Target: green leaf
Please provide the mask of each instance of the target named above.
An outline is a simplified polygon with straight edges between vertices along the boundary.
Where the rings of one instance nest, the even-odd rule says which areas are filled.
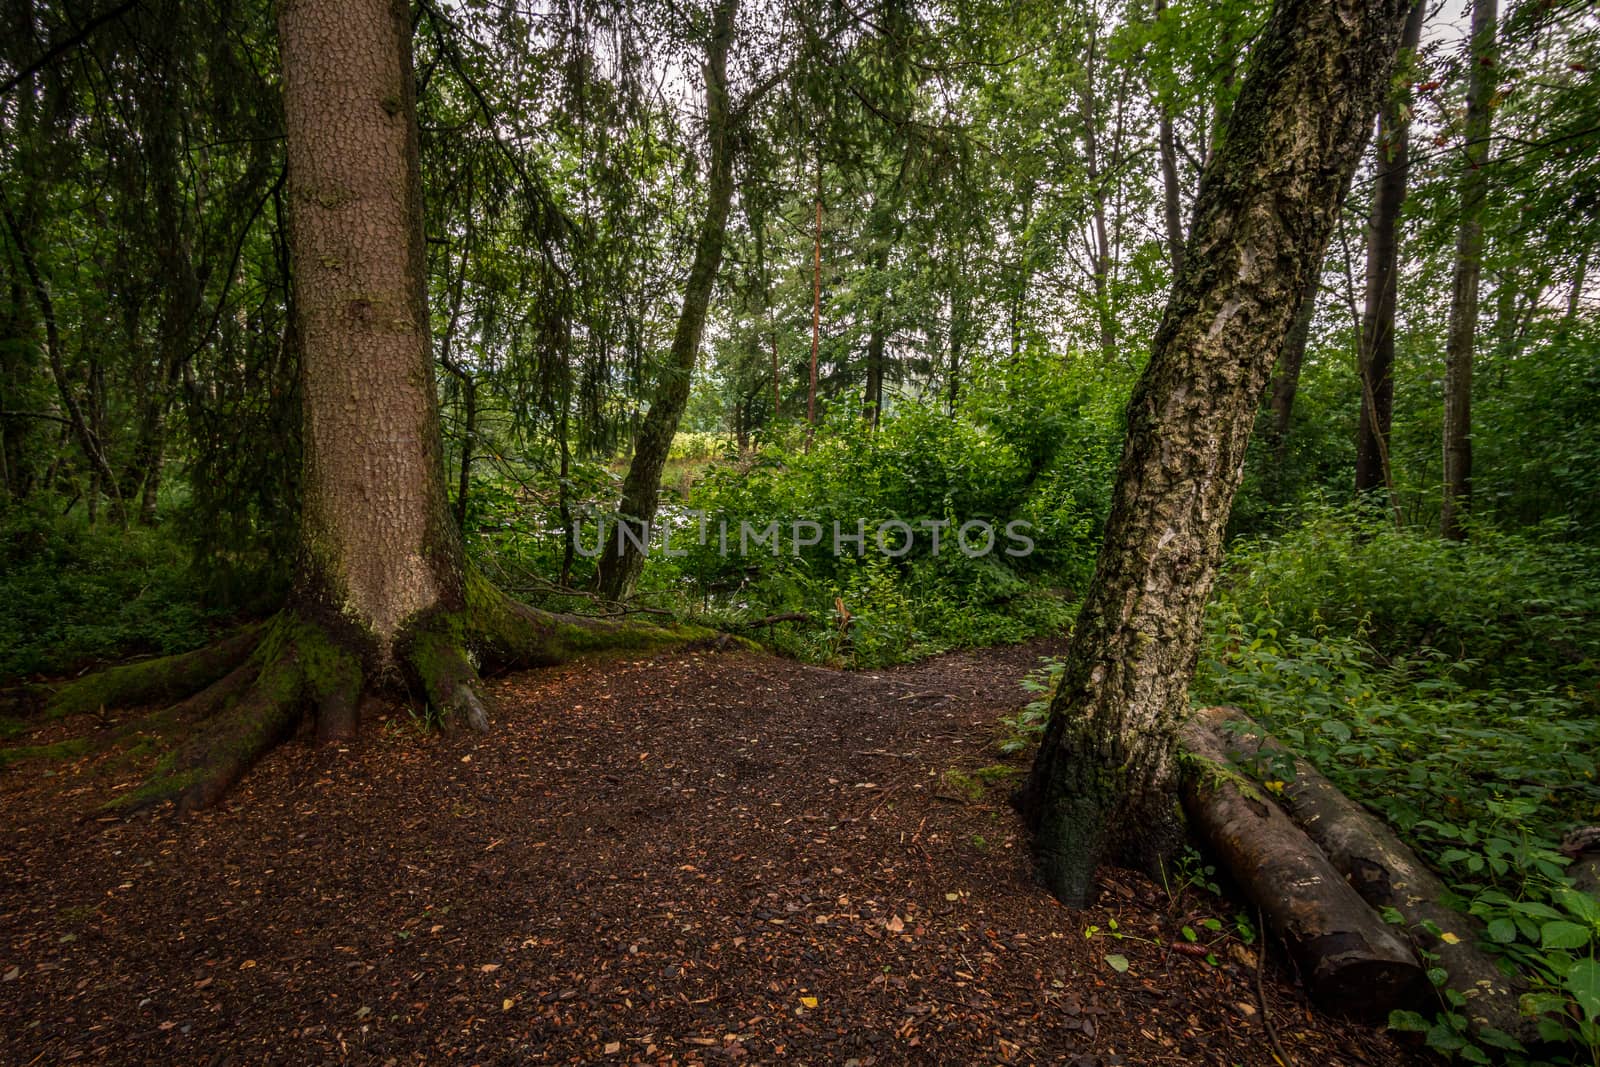
[[[1440,1052],[1454,1052],[1462,1050],[1467,1047],[1467,1042],[1461,1034],[1444,1023],[1437,1023],[1428,1029],[1425,1039],[1428,1047]]]
[[[1600,963],[1591,958],[1575,961],[1563,981],[1563,986],[1574,998],[1584,1012],[1586,1019],[1592,1021],[1600,1016]]]
[[[1502,916],[1487,923],[1486,932],[1490,940],[1502,944],[1507,944],[1515,941],[1517,934],[1517,928],[1515,923],[1512,919]]]
[[[1587,945],[1590,939],[1591,933],[1586,927],[1567,921],[1557,920],[1543,924],[1541,928],[1541,946],[1548,949],[1577,949]]]
[[[1524,1052],[1525,1048],[1518,1040],[1505,1032],[1490,1026],[1484,1026],[1477,1031],[1475,1036],[1480,1042],[1491,1047],[1518,1052]]]
[[[1391,1012],[1388,1019],[1388,1028],[1397,1031],[1422,1033],[1427,1031],[1430,1025],[1427,1019],[1419,1013],[1414,1011],[1396,1009]]]
[[[1129,970],[1130,964],[1126,957],[1120,954],[1107,954],[1104,958],[1106,963],[1119,973],[1125,973]]]
[[[1587,894],[1571,889],[1561,889],[1556,896],[1568,911],[1594,926],[1600,926],[1600,903]]]

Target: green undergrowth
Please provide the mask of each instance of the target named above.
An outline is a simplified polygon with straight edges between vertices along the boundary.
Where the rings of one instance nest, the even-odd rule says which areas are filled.
[[[741,453],[726,439],[687,441],[684,462],[699,463],[692,478],[666,477],[656,540],[639,585],[638,602],[708,626],[749,633],[788,656],[844,666],[873,667],[905,662],[955,648],[1012,643],[1067,629],[1097,552],[1122,436],[1122,410],[1132,371],[1023,352],[971,390],[953,415],[942,403],[902,401],[873,431],[848,402],[834,405],[809,441],[802,426],[771,434]],[[583,609],[583,597],[551,589],[548,576],[560,574],[565,538],[556,496],[486,485],[478,491],[469,544],[484,568],[520,594],[553,608]],[[614,536],[612,480],[580,463],[568,481],[581,530],[566,586],[589,588],[601,529]],[[957,533],[968,522],[976,525],[963,552]],[[670,554],[662,544],[659,526],[672,525]],[[785,621],[749,630],[749,626],[780,615]],[[983,525],[994,533],[986,546]]]
[[[1397,1013],[1395,1027],[1422,1031],[1432,1049],[1467,1062],[1595,1063],[1600,1057],[1600,903],[1570,890],[1558,844],[1567,829],[1600,822],[1600,694],[1595,677],[1600,655],[1600,553],[1566,541],[1560,528],[1515,535],[1484,529],[1465,545],[1441,542],[1429,531],[1402,530],[1350,513],[1323,513],[1290,535],[1236,547],[1209,616],[1207,641],[1193,690],[1196,703],[1237,705],[1388,823],[1443,877],[1458,906],[1485,921],[1488,948],[1531,982],[1524,1009],[1538,1013],[1540,1038],[1551,1044],[1537,1055],[1507,1047],[1504,1038],[1470,1033],[1457,995],[1439,987],[1439,1010],[1426,1016]]]
[[[16,508],[0,518],[0,686],[29,676],[65,674],[95,664],[141,655],[162,655],[185,651],[205,644],[232,613],[232,606],[211,600],[187,548],[164,530],[134,527],[124,531],[111,522],[92,529],[80,521],[58,520],[31,509]]]

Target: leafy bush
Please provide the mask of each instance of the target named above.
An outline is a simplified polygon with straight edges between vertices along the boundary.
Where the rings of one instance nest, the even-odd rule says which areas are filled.
[[[773,442],[751,457],[714,466],[689,491],[685,505],[707,522],[705,544],[692,529],[680,529],[673,544],[686,552],[681,558],[652,555],[641,587],[723,622],[799,611],[812,617],[809,626],[777,630],[772,637],[783,650],[804,657],[866,666],[893,663],[953,647],[1019,640],[1064,625],[1068,609],[1061,599],[1028,581],[1047,568],[1025,557],[1004,555],[1018,544],[1003,538],[1006,523],[1025,516],[1034,478],[1016,446],[990,425],[915,405],[901,405],[874,434],[866,431],[854,416],[842,413],[820,431],[808,451]],[[957,548],[957,527],[978,519],[997,531],[992,553],[971,558]],[[902,555],[885,556],[874,543],[879,524],[888,519],[906,523],[914,531],[912,547]],[[937,554],[925,522],[944,523]],[[816,523],[800,535],[816,544],[795,544],[795,521]],[[868,542],[859,551],[850,541],[862,525]],[[755,543],[775,521],[777,542]],[[896,529],[885,543],[897,551],[905,532]],[[841,534],[840,551],[835,552],[835,525]],[[721,549],[725,529],[729,553]]]
[[[161,529],[103,527],[93,530],[80,523],[60,521],[32,509],[15,508],[0,521],[0,683],[35,674],[61,674],[92,664],[139,654],[170,654],[203,645],[229,613],[228,606],[207,603],[204,574],[193,567],[189,551]]]
[[[1437,652],[1455,664],[1454,673],[1481,686],[1541,686],[1557,680],[1592,687],[1600,652],[1600,548],[1565,540],[1566,526],[1552,523],[1518,534],[1480,527],[1469,542],[1446,542],[1426,531],[1398,529],[1383,519],[1355,511],[1317,508],[1302,526],[1276,540],[1258,539],[1233,545],[1222,596],[1243,618],[1272,617],[1282,632],[1306,636],[1327,632],[1360,636],[1383,662]]]

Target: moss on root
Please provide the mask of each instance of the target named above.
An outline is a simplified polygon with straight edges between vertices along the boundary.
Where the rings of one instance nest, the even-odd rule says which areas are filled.
[[[578,656],[612,652],[643,652],[704,642],[749,644],[700,627],[656,624],[638,619],[608,620],[554,614],[533,609],[504,594],[475,571],[468,570],[462,603],[418,618],[390,650],[376,649],[372,635],[347,618],[320,618],[312,607],[285,610],[269,621],[200,652],[118,668],[76,682],[55,694],[51,714],[64,715],[121,705],[161,702],[171,705],[115,732],[120,738],[153,722],[189,730],[140,787],[107,805],[125,813],[172,801],[183,811],[212,805],[262,756],[315,713],[319,738],[347,737],[355,731],[357,706],[370,669],[388,677],[397,667],[408,681],[419,685],[445,725],[460,723],[479,731],[488,729],[477,659],[499,666],[522,667],[558,664]]]
[[[0,749],[0,769],[15,763],[32,760],[59,762],[85,755],[93,751],[96,747],[95,738],[71,738],[44,745],[29,745]]]
[[[339,645],[320,627],[287,610],[265,625],[249,661],[181,704],[199,717],[198,727],[162,760],[142,786],[107,806],[127,813],[172,800],[184,811],[212,805],[265,753],[296,730],[308,710],[333,702],[337,707],[353,709],[364,680],[359,659]]]
[[[664,626],[638,619],[600,619],[538,611],[506,595],[476,571],[469,571],[466,581],[466,609],[460,624],[464,640],[488,659],[505,666],[546,666],[561,663],[580,655],[613,650],[652,651],[719,637],[717,632],[706,628],[674,624]]]
[[[220,642],[192,652],[129,664],[100,671],[68,684],[57,690],[45,707],[47,718],[62,718],[78,714],[93,713],[109,708],[173,702],[198,692],[229,673],[250,656],[261,637],[261,627],[252,625],[242,629]]]

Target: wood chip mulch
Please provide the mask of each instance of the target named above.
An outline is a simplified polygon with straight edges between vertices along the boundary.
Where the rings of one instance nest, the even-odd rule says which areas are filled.
[[[96,814],[149,764],[112,753],[65,763],[26,759],[0,773],[0,1064],[670,1063],[1190,1065],[1276,1063],[1257,999],[1257,953],[1231,933],[1240,905],[1193,890],[1173,894],[1128,871],[1105,871],[1096,907],[1064,909],[1036,887],[1004,780],[982,790],[972,772],[994,764],[995,720],[1027,699],[1016,684],[1051,644],[952,654],[894,671],[843,673],[744,652],[686,651],[510,675],[490,684],[497,725],[488,737],[428,735],[397,709],[349,746],[290,742],[268,757],[219,808],[181,821],[166,813],[125,822]],[[1263,972],[1267,1014],[1295,1065],[1422,1063],[1381,1032],[1311,1012],[1286,965],[1270,953]],[[1186,924],[1211,946],[1197,949],[1182,934]],[[105,725],[88,719],[66,727],[83,734]]]

